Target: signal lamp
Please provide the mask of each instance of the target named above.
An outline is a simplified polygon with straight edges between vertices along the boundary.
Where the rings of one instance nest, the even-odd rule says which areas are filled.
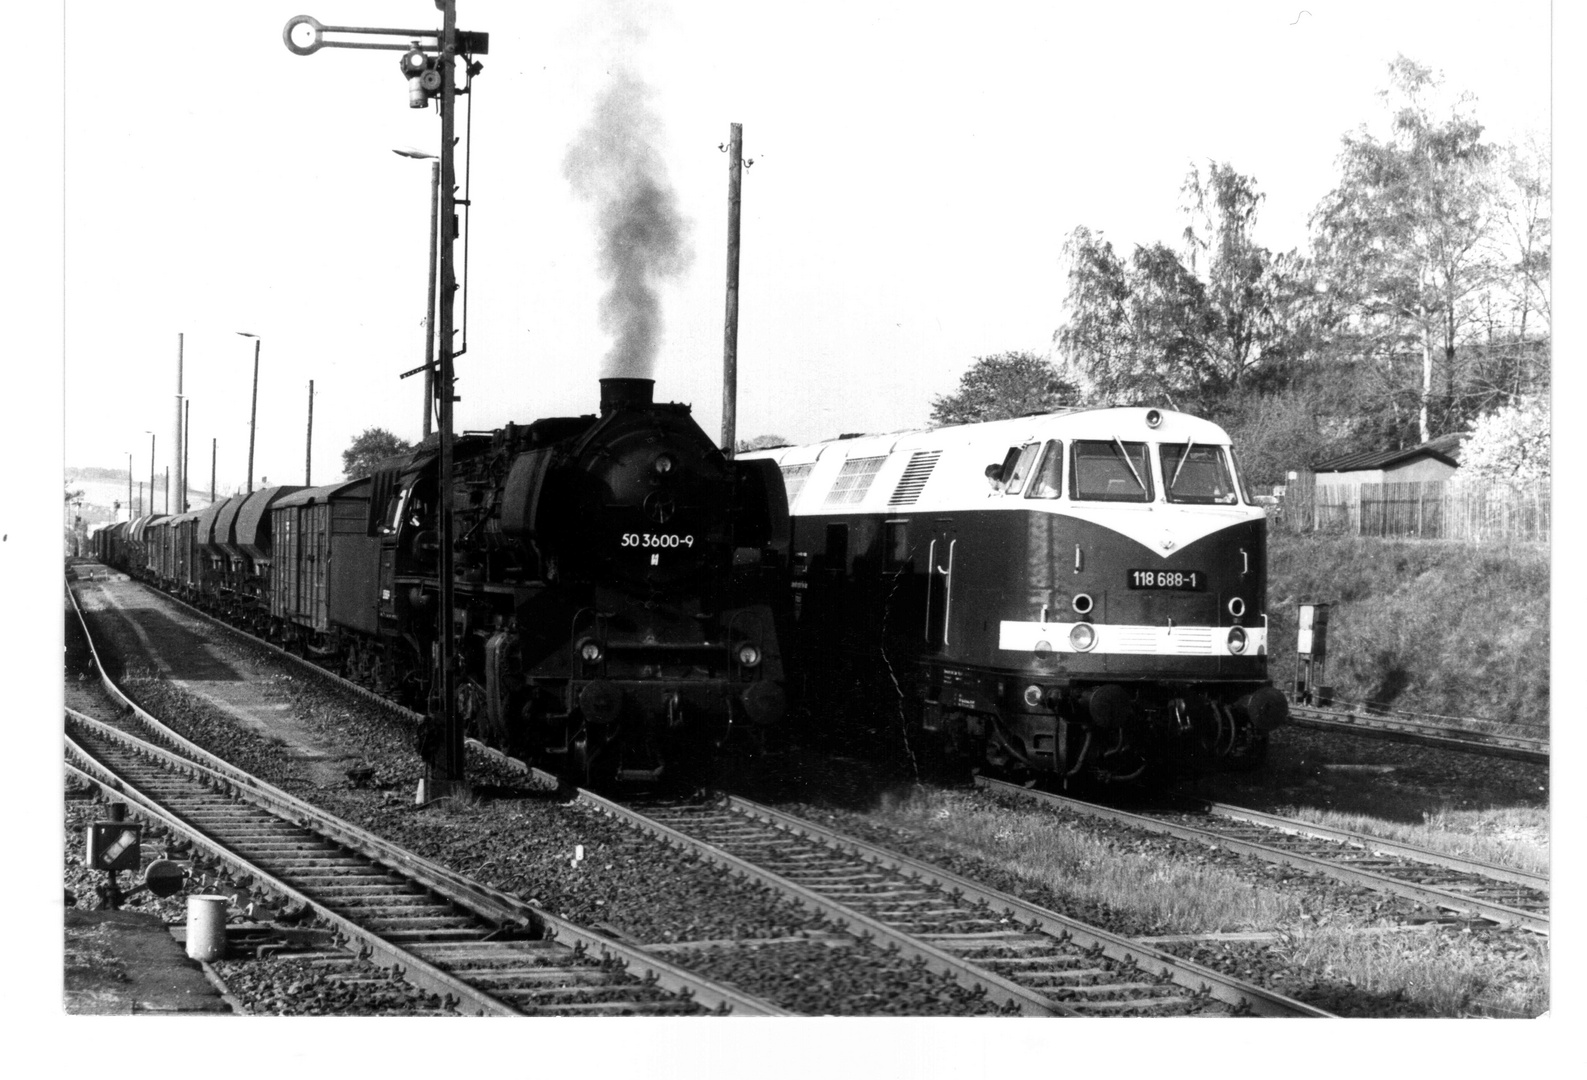
[[[1078,623],[1070,630],[1070,640],[1073,647],[1080,652],[1088,652],[1095,646],[1096,640],[1095,630],[1090,623]]]
[[[404,53],[398,63],[408,83],[410,108],[425,108],[433,96],[439,92],[441,85],[441,75],[435,58],[425,53],[422,49],[415,47]]]
[[[1043,694],[1042,689],[1039,685],[1032,684],[1027,686],[1024,690],[1023,695],[1023,699],[1026,705],[1031,708],[1037,708],[1041,706]]]
[[[1231,653],[1238,655],[1244,653],[1247,647],[1247,634],[1243,628],[1237,626],[1230,629],[1228,636],[1228,647]]]

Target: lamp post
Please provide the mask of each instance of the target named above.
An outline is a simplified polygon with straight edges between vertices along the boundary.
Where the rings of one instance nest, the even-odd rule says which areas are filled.
[[[241,336],[254,339],[255,343],[254,356],[252,401],[250,412],[250,431],[247,474],[247,493],[251,494],[253,490],[253,473],[259,363],[261,339],[258,335],[248,332],[234,332]]]
[[[407,158],[431,161],[431,208],[427,304],[424,323],[426,337],[425,348],[422,438],[430,437],[434,398],[434,353],[435,349],[434,318],[436,304],[437,256],[440,190],[440,159],[435,155],[412,148],[394,148],[392,152]]]

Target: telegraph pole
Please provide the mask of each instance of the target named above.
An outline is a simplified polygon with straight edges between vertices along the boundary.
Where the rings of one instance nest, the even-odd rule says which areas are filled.
[[[722,451],[729,458],[734,456],[736,445],[736,377],[740,236],[740,217],[742,166],[742,125],[733,122],[730,126],[729,159],[726,308],[724,336],[722,431]]]
[[[181,513],[186,508],[182,496],[184,476],[183,472],[185,456],[184,429],[183,370],[184,334],[178,333],[178,360],[173,465],[177,475],[178,501],[177,513]],[[170,509],[168,489],[167,494],[167,513]]]
[[[208,496],[212,505],[216,499],[216,466],[218,442],[218,438],[212,438],[212,471],[210,492]]]
[[[250,430],[247,475],[247,493],[251,494],[253,490],[253,472],[254,458],[260,347],[263,340],[258,335],[248,332],[235,332],[240,336],[255,339],[252,400],[250,412]]]
[[[305,474],[305,486],[311,486],[312,438],[313,414],[314,382],[311,378],[309,385],[308,411],[306,445]]]
[[[432,201],[438,201],[436,331],[436,391],[439,432],[438,497],[439,566],[438,661],[431,708],[432,720],[441,727],[440,749],[429,760],[424,794],[432,799],[465,789],[462,725],[456,709],[457,679],[453,621],[455,602],[452,474],[454,430],[453,312],[457,287],[453,249],[458,233],[454,157],[456,96],[471,92],[473,78],[482,68],[471,57],[488,53],[488,33],[457,30],[455,0],[434,0],[443,17],[440,31],[327,26],[304,14],[290,19],[282,32],[287,49],[298,55],[309,55],[323,47],[402,51],[400,65],[408,84],[410,108],[424,108],[434,99],[440,112],[439,183]],[[465,57],[468,83],[461,91],[457,86],[455,63],[459,56]],[[405,43],[381,42],[382,37],[403,39]]]
[[[190,401],[184,401],[183,434],[179,489],[179,503],[180,511],[186,513],[189,507],[187,492],[189,484],[188,479],[190,424]]]

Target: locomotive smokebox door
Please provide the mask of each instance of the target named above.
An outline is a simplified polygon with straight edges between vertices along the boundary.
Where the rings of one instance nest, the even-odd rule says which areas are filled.
[[[140,841],[141,837],[141,826],[135,823],[121,822],[96,822],[87,827],[87,868],[105,872],[134,871],[139,867],[141,859]]]

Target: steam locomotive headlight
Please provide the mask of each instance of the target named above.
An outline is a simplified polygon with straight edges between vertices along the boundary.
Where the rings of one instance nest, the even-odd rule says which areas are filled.
[[[1078,623],[1070,631],[1070,641],[1075,650],[1081,652],[1089,652],[1096,644],[1096,635],[1093,626],[1088,623]]]
[[[1228,647],[1230,652],[1237,655],[1244,653],[1247,647],[1247,634],[1243,628],[1237,626],[1230,629],[1228,636]]]
[[[753,668],[761,662],[761,653],[758,647],[747,643],[740,646],[737,651],[737,660],[740,665],[747,668]]]
[[[667,454],[661,454],[654,461],[653,466],[655,473],[660,476],[664,476],[671,472],[675,466],[676,462],[672,456]]]
[[[585,663],[596,663],[600,661],[603,655],[603,651],[599,642],[587,638],[579,646],[580,656]]]

